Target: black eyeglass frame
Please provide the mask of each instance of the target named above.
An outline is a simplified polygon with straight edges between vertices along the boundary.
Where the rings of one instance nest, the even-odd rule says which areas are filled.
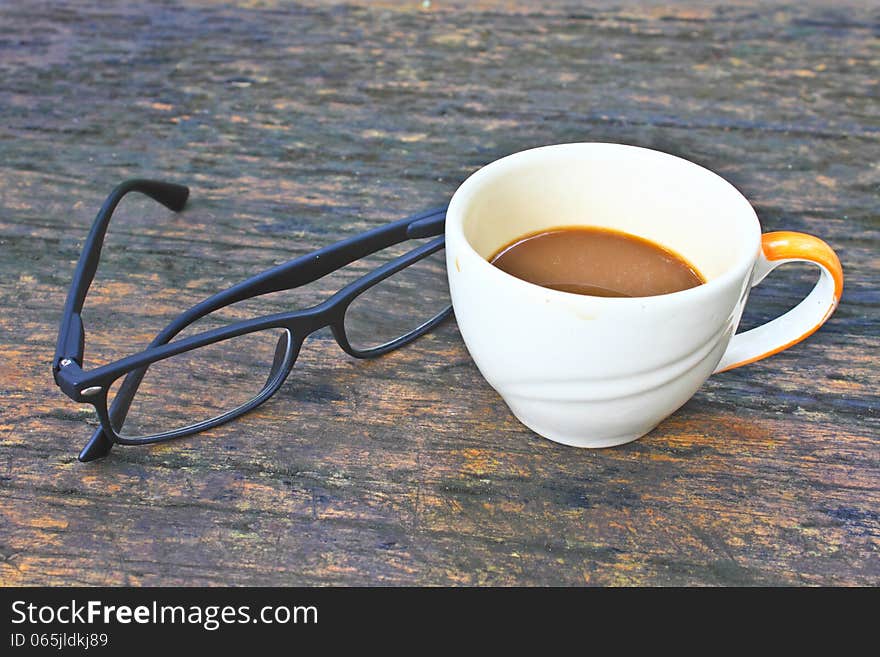
[[[315,331],[329,326],[338,345],[355,358],[376,358],[404,345],[426,333],[453,314],[450,306],[399,338],[370,349],[355,349],[350,343],[345,330],[345,314],[352,301],[369,288],[445,247],[442,236],[390,261],[342,288],[322,303],[303,310],[280,313],[234,323],[172,342],[174,337],[197,320],[224,307],[243,300],[308,284],[361,258],[406,241],[443,235],[446,208],[433,209],[370,230],[273,267],[214,295],[185,311],[161,331],[145,350],[88,371],[83,369],[85,334],[81,313],[87,293],[96,273],[105,234],[114,210],[125,195],[131,192],[143,193],[176,213],[184,208],[190,192],[184,185],[142,179],[124,181],[111,192],[97,214],[83,248],[65,304],[53,364],[54,381],[71,400],[94,405],[101,424],[81,452],[78,460],[90,461],[107,455],[115,443],[130,445],[151,444],[195,434],[239,417],[268,400],[282,385],[292,369],[304,340]],[[111,418],[124,419],[142,378],[150,364],[192,350],[249,333],[278,328],[286,330],[276,347],[275,360],[264,388],[253,400],[210,419],[182,428],[145,437],[126,437],[118,433]],[[122,376],[126,378],[108,409],[108,389]]]

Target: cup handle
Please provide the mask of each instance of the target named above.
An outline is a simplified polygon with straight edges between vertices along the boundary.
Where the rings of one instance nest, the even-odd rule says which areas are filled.
[[[790,262],[805,262],[816,265],[820,271],[820,277],[810,294],[796,306],[781,316],[756,328],[734,335],[714,373],[725,371],[763,359],[780,352],[800,342],[816,331],[831,315],[838,305],[843,289],[843,271],[836,253],[823,241],[813,236],[796,232],[781,231],[763,234],[761,252],[753,270],[751,286],[756,286],[779,265]]]

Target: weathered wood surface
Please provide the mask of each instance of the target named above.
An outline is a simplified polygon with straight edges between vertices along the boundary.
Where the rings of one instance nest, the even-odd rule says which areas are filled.
[[[833,4],[658,5],[499,2],[306,5],[268,2],[214,3],[9,2],[0,8],[0,584],[877,584],[880,580],[880,451],[878,447],[878,249],[880,17],[872,3]],[[153,176],[191,184],[193,202],[180,217],[133,198],[119,210],[85,314],[90,364],[135,351],[182,308],[263,268],[387,220],[443,202],[473,169],[506,153],[541,144],[585,140],[629,142],[681,154],[725,175],[753,201],[765,229],[803,230],[824,237],[839,251],[847,276],[843,302],[833,319],[809,341],[769,360],[712,378],[687,405],[643,440],[609,451],[578,451],[543,440],[520,426],[476,371],[452,322],[411,347],[372,363],[347,359],[327,335],[310,340],[283,391],[255,414],[202,436],[155,448],[119,448],[106,460],[83,466],[74,459],[92,419],[56,390],[49,373],[56,325],[79,248],[102,197],[123,177]],[[813,275],[795,268],[779,271],[751,297],[747,325],[788,308],[809,286]],[[277,295],[236,310],[236,317],[316,301],[352,277],[340,274],[301,293]]]

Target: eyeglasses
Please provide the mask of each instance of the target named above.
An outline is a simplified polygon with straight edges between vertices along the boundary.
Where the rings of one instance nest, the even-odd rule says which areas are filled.
[[[126,194],[138,191],[174,211],[182,211],[190,194],[188,187],[151,180],[127,180],[113,190],[97,214],[80,256],[64,309],[53,366],[56,384],[74,401],[94,405],[100,424],[78,457],[85,462],[106,456],[114,444],[145,445],[191,435],[228,422],[258,407],[278,391],[290,373],[306,337],[327,326],[344,352],[357,358],[375,358],[407,344],[434,328],[453,313],[445,286],[429,300],[439,312],[412,318],[409,327],[402,329],[388,321],[389,313],[380,304],[389,282],[412,299],[426,293],[428,276],[435,282],[445,276],[441,267],[422,271],[419,278],[403,277],[445,246],[443,237],[437,237],[359,278],[319,304],[304,310],[268,315],[172,340],[191,324],[226,306],[254,297],[306,285],[364,257],[412,239],[424,239],[442,234],[446,208],[426,212],[370,230],[267,270],[210,297],[178,316],[155,337],[146,350],[87,371],[83,367],[85,336],[81,313],[87,292],[95,276],[106,231],[113,212]],[[354,331],[354,318],[365,310],[373,310],[373,321],[366,330]]]

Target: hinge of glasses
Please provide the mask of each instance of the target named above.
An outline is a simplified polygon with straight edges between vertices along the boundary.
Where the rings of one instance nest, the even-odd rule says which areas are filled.
[[[60,381],[56,376],[56,380],[68,394],[72,394],[75,398],[92,397],[98,394],[103,390],[102,386],[91,386],[78,391],[76,389],[77,385],[75,381],[66,376]],[[59,370],[65,369],[69,367],[78,365],[73,359],[67,358],[63,358],[58,362]],[[77,374],[74,371],[74,376]]]

